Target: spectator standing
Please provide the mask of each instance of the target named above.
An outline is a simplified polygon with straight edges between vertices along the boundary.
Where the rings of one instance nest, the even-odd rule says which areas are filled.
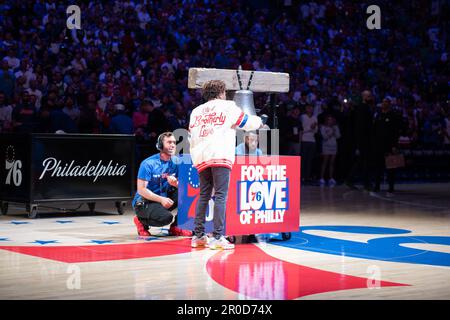
[[[155,148],[153,147],[156,143],[156,139],[160,133],[170,131],[170,125],[165,116],[161,108],[156,108],[152,100],[147,98],[144,102],[147,106],[149,111],[147,133],[148,131],[150,142],[150,148]]]
[[[149,113],[151,108],[148,103],[142,103],[138,111],[133,112],[132,118],[134,130],[135,135],[141,140],[145,138],[146,132],[146,130],[148,126],[148,119]]]
[[[1,64],[2,67],[0,71],[0,91],[4,92],[5,96],[9,99],[13,97],[15,85],[16,80],[13,72],[9,70],[9,66],[7,60],[3,60]]]
[[[29,81],[29,89],[28,87],[27,91],[30,95],[34,95],[36,97],[36,101],[35,105],[36,111],[39,111],[40,107],[41,109],[42,92],[42,91],[37,88],[37,81],[34,79]]]
[[[13,110],[12,117],[13,128],[14,132],[23,133],[33,133],[36,125],[37,115],[34,105],[30,103],[29,96],[27,92],[23,92],[22,99],[21,103],[16,106]]]
[[[318,121],[317,117],[313,115],[313,105],[306,105],[306,113],[301,116],[301,122],[303,130],[301,137],[302,174],[302,180],[305,182],[310,182],[311,180],[313,160],[314,158],[316,147],[316,141],[315,136],[318,131]]]
[[[74,106],[74,102],[72,98],[73,97],[68,96],[70,97],[66,97],[64,108],[63,107],[62,111],[69,116],[76,125],[78,125],[78,123],[80,115],[80,111],[78,107]]]
[[[110,127],[110,129],[111,133],[116,134],[133,134],[134,132],[132,119],[126,114],[126,110],[124,105],[122,104],[116,104],[114,107],[114,113],[115,113],[111,120]]]
[[[59,101],[56,106],[52,111],[51,110],[49,115],[50,119],[50,133],[54,133],[61,130],[67,133],[77,133],[78,129],[75,122],[68,114],[63,111],[63,103]]]
[[[372,93],[366,90],[361,93],[362,98],[362,102],[356,105],[353,112],[352,123],[353,132],[351,139],[353,139],[353,157],[352,161],[353,165],[346,179],[346,184],[351,188],[355,188],[354,183],[355,179],[359,173],[362,179],[365,190],[369,191],[371,190],[369,173],[369,162],[371,146],[371,137],[374,99]]]
[[[387,196],[393,196],[395,179],[395,169],[386,169],[386,167],[385,157],[390,154],[397,154],[397,146],[399,135],[399,122],[397,117],[391,110],[390,100],[385,98],[382,102],[380,111],[375,114],[372,130],[372,139],[371,158],[373,162],[373,170],[375,177],[375,185],[373,190],[374,194],[380,192],[380,187],[383,174],[385,170],[386,170],[389,188],[388,189]]]
[[[285,140],[288,144],[288,155],[300,155],[301,147],[301,143],[300,143],[302,128],[302,124],[300,116],[300,108],[296,106],[294,108],[288,111],[287,117],[285,121]]]
[[[321,186],[325,185],[325,172],[328,166],[329,187],[336,185],[336,181],[334,179],[334,167],[336,155],[338,151],[338,147],[337,140],[341,136],[339,128],[336,123],[336,120],[332,116],[328,116],[325,120],[324,124],[320,126],[320,131],[322,138],[322,149],[321,156],[322,160],[321,169],[321,175],[320,184]]]
[[[4,93],[0,91],[0,133],[5,132],[10,132],[12,129],[12,113],[13,109],[11,105],[7,104],[5,95]]]

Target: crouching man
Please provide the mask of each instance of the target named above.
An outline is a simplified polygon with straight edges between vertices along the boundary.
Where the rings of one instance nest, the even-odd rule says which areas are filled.
[[[150,226],[159,227],[165,226],[170,224],[169,235],[178,236],[191,236],[192,232],[188,230],[183,230],[177,227],[177,218],[173,219],[173,215],[171,211],[177,208],[178,190],[178,171],[179,161],[178,157],[174,156],[176,149],[176,140],[172,132],[165,132],[158,137],[156,147],[160,152],[144,160],[140,165],[137,180],[137,191],[132,204],[136,214],[134,218],[134,222],[137,228],[138,235],[141,237],[147,237],[151,235],[148,230]]]

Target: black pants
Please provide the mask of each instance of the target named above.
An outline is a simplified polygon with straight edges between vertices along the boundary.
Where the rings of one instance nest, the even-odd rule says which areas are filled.
[[[389,187],[388,192],[394,192],[395,176],[395,169],[387,169],[385,163],[385,154],[383,153],[379,153],[374,155],[374,167],[375,185],[374,190],[375,192],[379,192],[382,178],[385,171],[386,170],[387,175],[387,179]]]
[[[178,193],[177,191],[169,195],[169,197],[174,203],[171,207],[167,209],[160,204],[159,202],[155,202],[146,200],[143,205],[135,207],[135,212],[139,220],[144,226],[147,230],[150,226],[159,227],[168,225],[172,222],[173,216],[171,211],[177,208],[178,197]],[[177,218],[175,215],[175,219],[172,226],[177,226]]]
[[[352,165],[350,169],[346,178],[346,182],[354,184],[355,178],[359,175],[362,180],[365,189],[369,190],[370,188],[369,162],[369,152],[366,150],[362,150],[359,155],[353,157],[353,161],[351,161]]]

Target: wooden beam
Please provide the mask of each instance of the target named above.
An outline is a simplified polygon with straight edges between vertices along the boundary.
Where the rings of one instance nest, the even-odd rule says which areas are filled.
[[[189,69],[188,88],[193,89],[201,89],[204,83],[210,80],[221,80],[225,82],[227,90],[240,90],[238,78],[236,70],[227,69],[191,68]],[[256,92],[276,92],[280,93],[289,91],[289,74],[285,73],[254,71],[249,90]],[[249,81],[252,71],[248,71],[240,70],[239,72],[243,89],[247,89],[247,85]]]

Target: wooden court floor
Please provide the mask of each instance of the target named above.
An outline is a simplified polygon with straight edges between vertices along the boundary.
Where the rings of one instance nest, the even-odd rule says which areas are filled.
[[[300,231],[293,233],[291,240],[283,241],[277,236],[261,238],[259,242],[238,245],[232,251],[215,251],[207,249],[191,249],[189,238],[165,236],[166,228],[151,228],[152,237],[146,240],[138,239],[132,220],[133,214],[129,206],[123,216],[117,215],[113,205],[102,205],[96,215],[85,213],[60,213],[49,210],[38,219],[31,220],[27,218],[23,208],[12,206],[7,216],[0,216],[0,299],[271,299],[450,299],[450,184],[404,184],[398,186],[398,192],[394,198],[388,198],[381,194],[375,197],[360,191],[351,191],[342,185],[334,188],[303,187],[301,193]]]

